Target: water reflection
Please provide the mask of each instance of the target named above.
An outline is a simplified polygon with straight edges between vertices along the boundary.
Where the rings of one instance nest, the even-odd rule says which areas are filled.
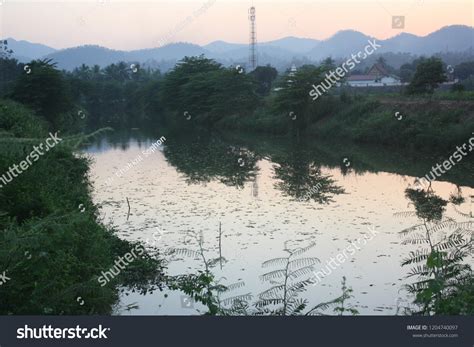
[[[271,157],[272,161],[276,163],[274,166],[274,177],[277,181],[274,186],[287,195],[295,198],[299,201],[306,201],[313,200],[319,203],[326,203],[330,202],[333,195],[345,192],[341,187],[337,186],[334,179],[329,175],[323,175],[321,171],[321,164],[312,160],[309,152],[306,147],[300,143],[291,146],[286,152],[280,153]]]
[[[241,144],[233,142],[208,134],[192,135],[173,137],[177,141],[170,141],[164,151],[167,161],[176,168],[178,172],[184,174],[189,184],[206,183],[216,180],[226,185],[242,189],[247,182],[252,182],[252,192],[254,196],[258,195],[257,175],[259,170],[257,164],[259,160],[266,157],[267,153],[257,153]],[[321,203],[329,203],[333,195],[340,194],[344,192],[330,175],[323,175],[321,171],[321,165],[313,161],[309,152],[303,144],[295,144],[285,151],[280,151],[276,154],[271,156],[271,160],[275,163],[274,168],[276,182],[275,187],[286,195],[302,201],[312,200]]]
[[[359,147],[313,141],[297,143],[287,139],[199,132],[192,134],[177,134],[156,128],[151,135],[133,131],[126,134],[107,134],[87,149],[96,159],[92,172],[96,202],[103,205],[102,211],[124,237],[139,241],[151,237],[150,233],[157,224],[168,232],[161,240],[160,249],[190,247],[183,244],[183,233],[192,230],[202,233],[211,246],[209,257],[227,260],[215,266],[216,278],[228,278],[225,283],[246,282],[245,293],[257,294],[266,289],[257,279],[261,273],[260,264],[271,258],[278,257],[284,240],[291,240],[297,248],[313,242],[317,243],[310,255],[322,259],[334,257],[352,241],[366,233],[368,224],[375,226],[381,231],[377,239],[341,266],[334,276],[327,276],[321,286],[311,286],[303,296],[312,306],[333,297],[342,277],[346,276],[354,291],[357,309],[362,314],[392,314],[396,313],[395,299],[398,295],[405,299],[406,295],[397,291],[410,268],[400,266],[402,259],[420,246],[409,244],[402,247],[398,232],[415,220],[395,219],[392,213],[408,209],[404,191],[416,178],[424,175],[436,159],[414,159],[408,154],[385,149]],[[466,160],[431,186],[446,201],[451,193],[459,197],[456,186],[446,181],[458,184],[466,201],[455,207],[461,213],[468,214],[473,182],[470,158]],[[193,314],[182,306],[178,295],[167,293],[170,299],[158,307],[162,297],[138,296],[133,293],[124,300],[130,303],[139,302],[141,314]],[[161,149],[108,186],[103,182],[161,136],[166,136],[167,141]],[[183,258],[170,263],[169,274],[197,273],[201,265],[192,259]],[[126,196],[133,205],[130,220],[126,220]],[[450,204],[446,213],[451,217],[459,216]],[[222,223],[222,236],[218,239],[220,223]]]
[[[258,170],[256,165],[258,158],[255,154],[244,147],[227,143],[216,137],[208,136],[206,134],[178,138],[174,137],[174,141],[170,141],[164,150],[165,156],[168,162],[175,167],[178,172],[185,175],[187,184],[209,183],[214,180],[218,181],[228,186],[233,186],[238,188],[242,188],[246,182],[254,180]]]
[[[358,146],[341,143],[328,143],[316,141],[299,141],[289,138],[277,138],[260,135],[232,134],[219,134],[207,131],[196,131],[188,133],[177,132],[166,129],[138,129],[126,131],[117,131],[105,134],[87,147],[87,152],[100,152],[112,149],[128,150],[133,143],[140,148],[145,148],[165,134],[168,140],[164,149],[167,161],[187,177],[188,183],[207,183],[216,180],[230,186],[241,188],[247,182],[255,182],[258,171],[257,161],[267,158],[277,163],[275,167],[275,177],[283,181],[283,185],[278,185],[285,194],[297,198],[302,198],[312,188],[322,183],[321,198],[315,195],[310,198],[320,202],[328,202],[332,194],[339,194],[343,192],[331,176],[320,176],[320,167],[337,168],[343,176],[353,173],[358,175],[370,172],[386,172],[415,177],[422,177],[437,160],[437,156],[432,156],[428,153],[423,155],[413,152],[403,152],[388,148],[376,148],[362,145]],[[474,159],[466,156],[466,159],[437,180],[446,181],[462,186],[474,186]],[[324,193],[329,194],[327,199]]]

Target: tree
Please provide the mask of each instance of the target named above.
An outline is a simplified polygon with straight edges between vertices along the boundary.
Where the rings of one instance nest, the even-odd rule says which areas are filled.
[[[13,50],[8,48],[8,40],[0,40],[0,59],[9,59],[13,53]]]
[[[33,61],[28,64],[29,69],[18,79],[11,94],[11,98],[32,108],[36,113],[44,118],[50,123],[52,127],[57,129],[61,127],[65,114],[72,109],[72,103],[71,94],[69,93],[68,86],[61,72],[56,69],[56,64],[52,63],[50,59],[38,60]]]
[[[442,61],[438,58],[433,57],[424,60],[417,65],[415,73],[407,91],[410,94],[432,94],[439,84],[446,81],[446,77],[444,73],[443,65]]]
[[[275,111],[283,113],[287,116],[291,114],[293,116],[287,118],[294,124],[297,134],[307,128],[309,121],[309,117],[311,110],[315,103],[310,94],[313,89],[313,85],[319,85],[324,78],[323,73],[326,72],[325,67],[316,67],[313,65],[303,65],[299,70],[294,73],[290,73],[286,75],[281,84],[275,99],[274,106]]]
[[[263,95],[268,95],[271,89],[272,85],[278,74],[277,70],[269,65],[265,66],[259,66],[253,71],[249,74],[256,80],[257,84],[257,88],[256,92],[260,95],[265,96]]]
[[[207,59],[202,55],[198,57],[185,57],[184,59],[177,63],[173,70],[166,74],[161,93],[161,98],[165,107],[174,111],[184,111],[181,98],[182,94],[182,88],[191,78],[197,74],[205,74],[213,71],[217,71],[222,68],[220,64],[211,59]]]
[[[239,116],[250,114],[257,104],[258,100],[255,90],[255,84],[250,75],[240,73],[232,68],[225,69],[218,63],[213,60],[201,57],[186,57],[169,73],[165,76],[161,94],[161,100],[166,109],[178,114],[178,118],[174,118],[173,121],[186,121],[182,115],[186,112],[190,114],[193,120],[211,125],[227,116]]]
[[[474,76],[474,61],[470,61],[468,62],[464,62],[454,67],[454,73],[455,77],[461,79],[459,80],[464,80],[469,78],[470,77]]]
[[[24,72],[24,65],[19,63],[16,59],[10,58],[6,57],[0,57],[0,77],[1,75],[0,84],[0,97],[6,94],[11,89],[15,82]],[[0,47],[1,50],[1,44]]]
[[[401,79],[402,82],[407,83],[411,82],[415,73],[417,67],[420,63],[425,61],[427,57],[420,57],[416,59],[415,59],[409,63],[402,64],[400,68],[399,75]]]
[[[324,59],[321,65],[327,69],[328,70],[334,69],[336,67],[334,59],[331,58],[333,57],[326,57],[328,58]]]
[[[407,63],[405,64],[403,64],[400,68],[399,74],[401,81],[401,82],[406,83],[410,82],[412,80],[414,73],[414,69],[413,69],[411,64]]]
[[[227,115],[237,115],[241,116],[251,114],[258,102],[257,96],[255,92],[255,85],[251,77],[245,74],[240,74],[234,69],[223,69],[216,77],[215,83],[217,92],[209,97],[212,107],[214,117],[222,118]]]

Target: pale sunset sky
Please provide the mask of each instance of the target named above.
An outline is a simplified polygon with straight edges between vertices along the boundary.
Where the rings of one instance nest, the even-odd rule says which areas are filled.
[[[256,6],[257,38],[260,43],[288,36],[324,39],[328,38],[340,30],[353,29],[380,39],[384,39],[405,32],[423,36],[444,26],[458,24],[473,26],[474,0],[403,0],[397,1],[375,0],[307,0],[303,1],[271,0],[238,1],[232,0],[178,0],[168,1],[152,0],[140,1],[98,0],[80,1],[0,0],[0,37],[41,43],[57,48],[64,48],[87,44],[95,44],[114,49],[126,50],[157,47],[162,42],[189,42],[202,45],[218,40],[236,43],[247,43],[249,35],[248,7]],[[392,29],[392,16],[405,16],[405,29]]]

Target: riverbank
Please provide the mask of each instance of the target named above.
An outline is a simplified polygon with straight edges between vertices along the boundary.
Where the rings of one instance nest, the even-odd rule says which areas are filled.
[[[114,266],[114,261],[136,247],[139,243],[126,241],[117,237],[114,230],[100,223],[98,207],[91,200],[92,188],[89,179],[90,159],[75,152],[73,143],[78,145],[86,136],[69,136],[52,148],[48,149],[32,163],[0,190],[0,224],[2,231],[0,235],[0,271],[10,279],[0,286],[0,314],[112,314],[118,302],[120,287],[145,292],[153,288],[159,288],[164,279],[162,262],[145,253],[128,266],[123,268],[111,282],[104,286],[97,280],[101,273]],[[4,172],[14,163],[21,163],[34,148],[48,137],[48,129],[45,123],[21,104],[9,101],[0,101],[0,172]]]
[[[471,137],[474,130],[474,100],[441,100],[435,99],[374,96],[359,97],[329,96],[312,108],[311,112],[303,119],[282,114],[270,113],[263,108],[250,115],[242,117],[232,116],[223,119],[215,125],[220,129],[233,130],[242,130],[282,135],[298,133],[302,136],[315,137],[319,139],[338,139],[363,144],[369,144],[416,150],[433,153],[446,151],[463,143]],[[298,127],[301,131],[297,132]]]

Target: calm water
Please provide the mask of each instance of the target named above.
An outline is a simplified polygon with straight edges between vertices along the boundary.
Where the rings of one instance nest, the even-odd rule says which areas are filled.
[[[263,261],[284,256],[285,243],[292,248],[316,244],[306,255],[321,260],[315,269],[325,267],[327,261],[341,253],[350,243],[369,235],[371,228],[379,233],[315,286],[310,285],[302,297],[314,304],[333,299],[341,293],[340,283],[344,275],[354,291],[352,302],[361,314],[378,315],[396,314],[397,306],[407,306],[407,297],[401,286],[411,280],[405,278],[409,268],[401,268],[401,260],[417,247],[402,244],[398,232],[417,223],[415,218],[396,218],[393,213],[412,210],[403,192],[419,176],[424,176],[441,157],[421,159],[414,154],[398,153],[382,148],[369,149],[340,144],[307,143],[257,136],[224,136],[206,133],[192,134],[172,134],[156,128],[150,136],[137,131],[123,134],[106,135],[85,150],[95,159],[91,172],[95,202],[101,206],[101,215],[105,222],[114,226],[125,240],[155,240],[160,249],[179,248],[198,249],[193,233],[202,234],[207,259],[219,257],[219,223],[222,231],[221,252],[226,261],[212,269],[222,285],[243,281],[245,285],[226,296],[250,293],[255,295],[270,287],[269,282],[262,282],[259,276],[272,269],[262,268]],[[120,314],[183,315],[197,314],[200,307],[196,304],[189,308],[179,292],[166,293],[156,292],[145,296],[134,293],[123,294],[121,305],[117,310]],[[471,157],[432,185],[436,193],[446,199],[460,187],[464,196],[474,195],[474,182]],[[185,257],[167,256],[169,273],[173,275],[191,273],[203,268],[202,260]],[[457,208],[466,213],[474,211],[471,200]],[[128,312],[122,307],[135,302],[140,308]],[[161,146],[150,147],[162,136],[166,137]],[[448,207],[448,215],[459,219],[459,214]],[[127,222],[127,197],[130,201],[131,211]]]

